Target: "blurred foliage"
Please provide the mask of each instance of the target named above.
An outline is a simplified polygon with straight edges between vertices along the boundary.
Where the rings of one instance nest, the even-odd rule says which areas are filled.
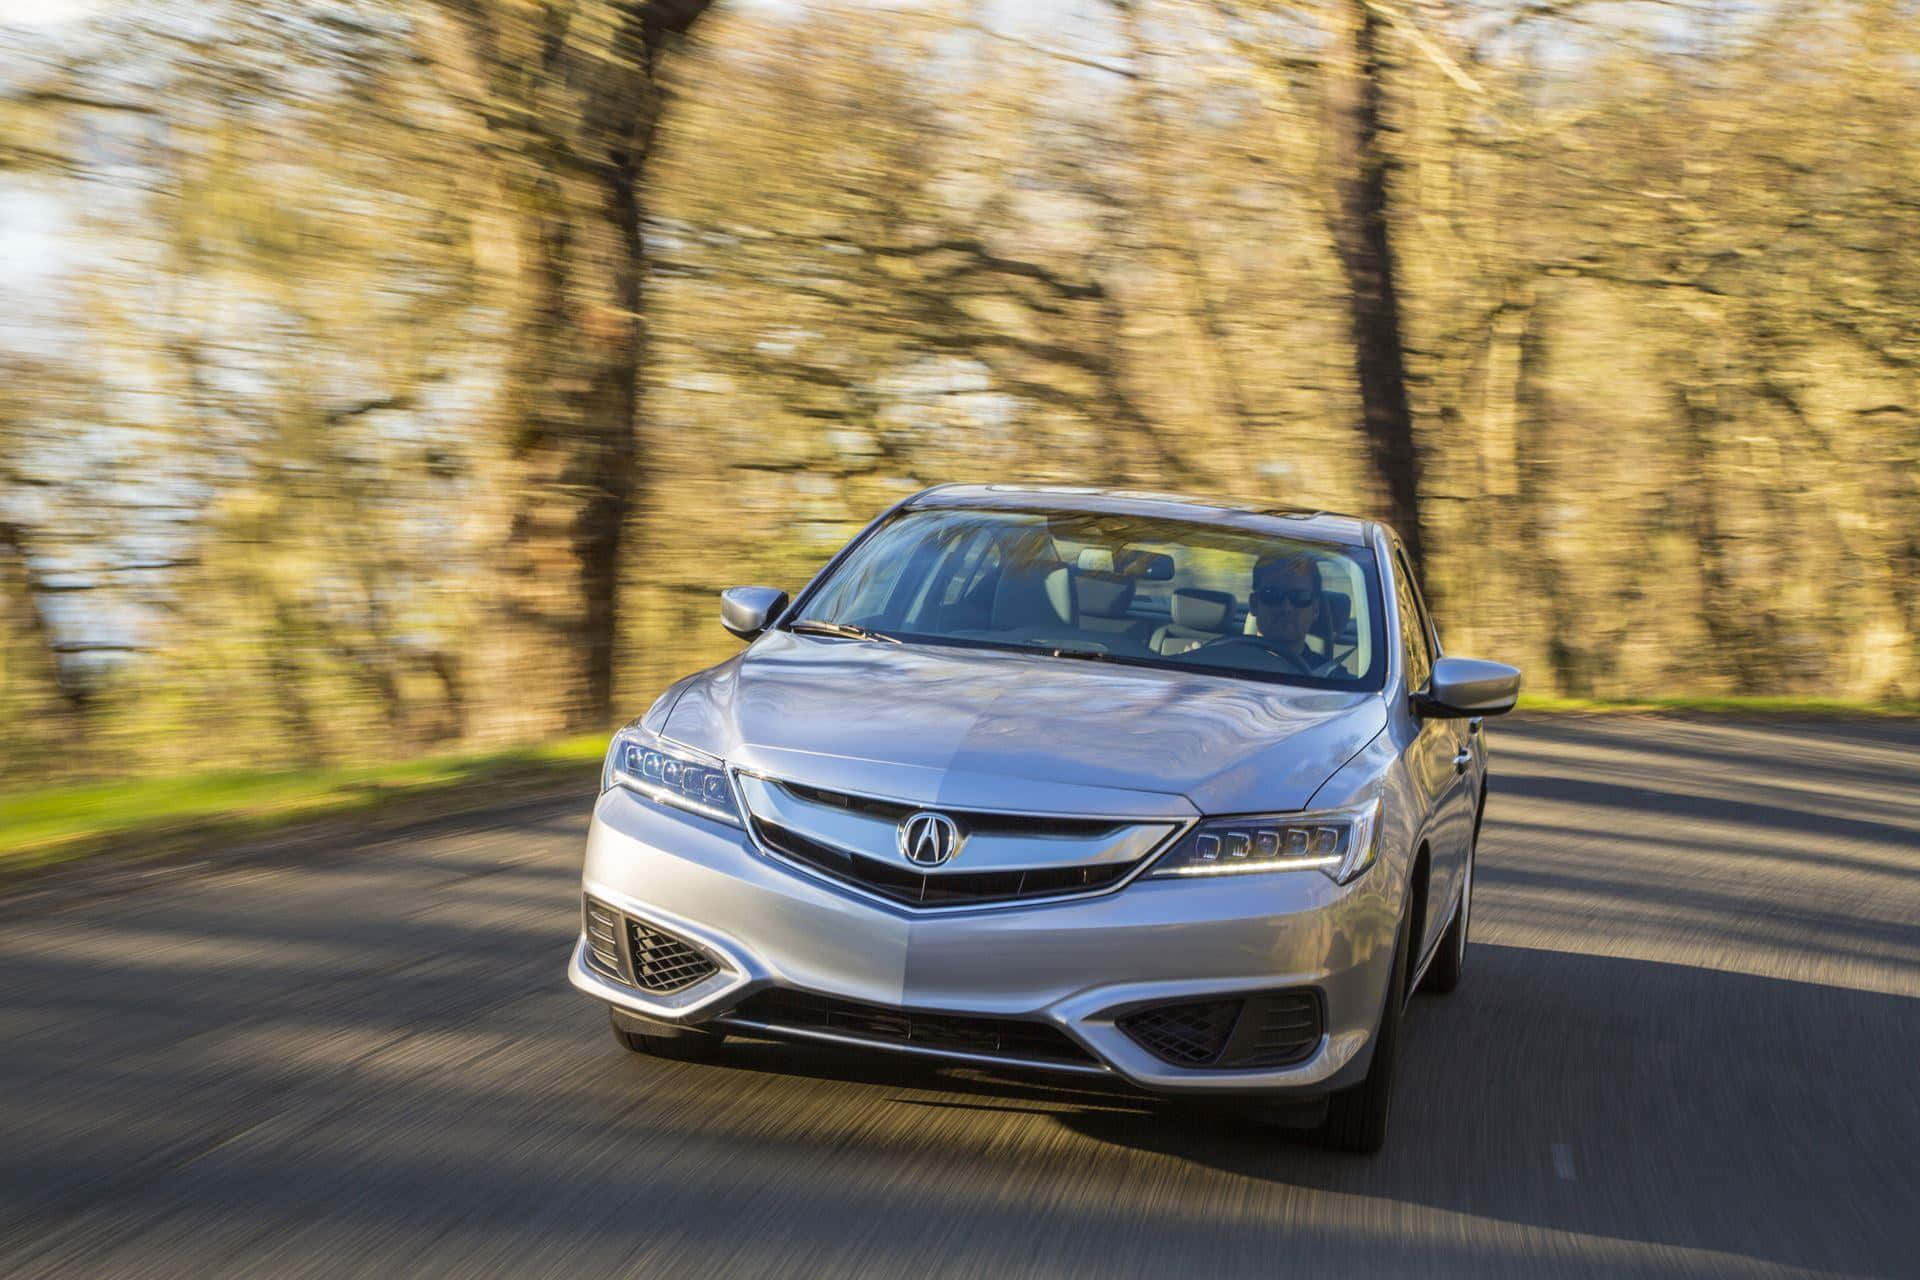
[[[1806,0],[1731,5],[1403,0],[828,4],[613,0],[218,0],[100,7],[78,22],[0,30],[0,355],[0,760],[10,785],[125,772],[359,761],[588,730],[638,712],[670,677],[730,653],[713,594],[735,581],[797,587],[866,517],[922,484],[969,479],[1111,483],[1385,514],[1419,537],[1448,648],[1523,664],[1533,690],[1570,699],[1781,696],[1890,701],[1920,698],[1920,84],[1920,9],[1910,0]],[[1390,339],[1412,449],[1393,452],[1393,390],[1356,353]]]
[[[218,844],[276,834],[312,835],[317,825],[349,820],[362,839],[370,826],[394,820],[406,823],[550,797],[560,790],[584,791],[591,787],[607,745],[604,734],[548,741],[538,746],[464,755],[437,755],[395,763],[280,771],[192,773],[9,793],[0,800],[0,880],[90,856],[132,861],[206,850]]]

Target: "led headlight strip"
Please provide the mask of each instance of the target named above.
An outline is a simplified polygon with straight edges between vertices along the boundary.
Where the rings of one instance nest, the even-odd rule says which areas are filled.
[[[1375,858],[1379,802],[1377,798],[1362,805],[1319,811],[1223,818],[1202,822],[1158,861],[1148,874],[1157,877],[1191,877],[1306,870],[1318,870],[1338,883],[1348,883],[1371,866]]]
[[[601,792],[618,785],[662,804],[680,808],[735,826],[744,826],[722,761],[676,746],[669,746],[642,730],[628,727],[614,736],[603,769]]]

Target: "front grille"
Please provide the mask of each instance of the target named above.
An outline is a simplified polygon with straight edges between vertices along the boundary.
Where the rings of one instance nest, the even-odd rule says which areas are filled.
[[[697,947],[676,935],[644,921],[624,916],[609,905],[589,897],[584,900],[584,923],[588,941],[589,963],[597,970],[616,981],[661,995],[682,990],[718,972],[718,965]]]
[[[1160,1060],[1179,1067],[1222,1069],[1253,1069],[1283,1066],[1307,1058],[1320,1043],[1323,1021],[1319,996],[1309,989],[1262,994],[1242,999],[1189,1002],[1155,1006],[1120,1017],[1116,1023],[1127,1035]]]
[[[1120,824],[1112,819],[1060,817],[1050,815],[1001,813],[963,810],[952,810],[951,816],[962,821],[970,834],[1006,834],[1040,836],[1098,836],[1111,831]],[[922,810],[924,806],[808,786],[791,781],[780,781],[777,785],[793,795],[816,804],[825,804],[880,818],[889,822],[898,822]]]
[[[1048,1024],[1021,1019],[982,1017],[882,1006],[773,987],[756,994],[737,1006],[728,1017],[776,1030],[787,1029],[830,1031],[867,1040],[1028,1060],[1097,1065],[1097,1060],[1070,1038]]]
[[[904,866],[841,851],[783,827],[757,819],[754,826],[761,839],[776,852],[834,878],[853,883],[898,902],[919,906],[994,903],[1098,890],[1119,883],[1138,865],[1138,861],[1122,864],[1107,863],[1007,871],[924,874]]]

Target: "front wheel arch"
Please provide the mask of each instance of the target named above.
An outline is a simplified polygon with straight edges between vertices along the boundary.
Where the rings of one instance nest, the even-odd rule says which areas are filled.
[[[1449,925],[1436,947],[1435,955],[1422,981],[1422,990],[1442,994],[1456,990],[1463,977],[1471,915],[1471,890],[1477,853],[1477,843],[1486,795],[1483,787],[1476,807],[1459,894],[1452,905]]]
[[[1430,877],[1430,846],[1423,840],[1417,850],[1409,872],[1408,887],[1408,943],[1415,965],[1424,953],[1424,934],[1428,905],[1428,892]]]

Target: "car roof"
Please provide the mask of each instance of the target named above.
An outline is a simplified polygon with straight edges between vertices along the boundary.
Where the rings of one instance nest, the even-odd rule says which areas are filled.
[[[1041,508],[1047,510],[1105,513],[1181,520],[1278,533],[1354,546],[1368,545],[1372,521],[1360,517],[1274,503],[1249,503],[1111,488],[1068,486],[1016,486],[992,484],[948,484],[921,491],[903,505],[912,508],[982,508],[1015,510]]]

